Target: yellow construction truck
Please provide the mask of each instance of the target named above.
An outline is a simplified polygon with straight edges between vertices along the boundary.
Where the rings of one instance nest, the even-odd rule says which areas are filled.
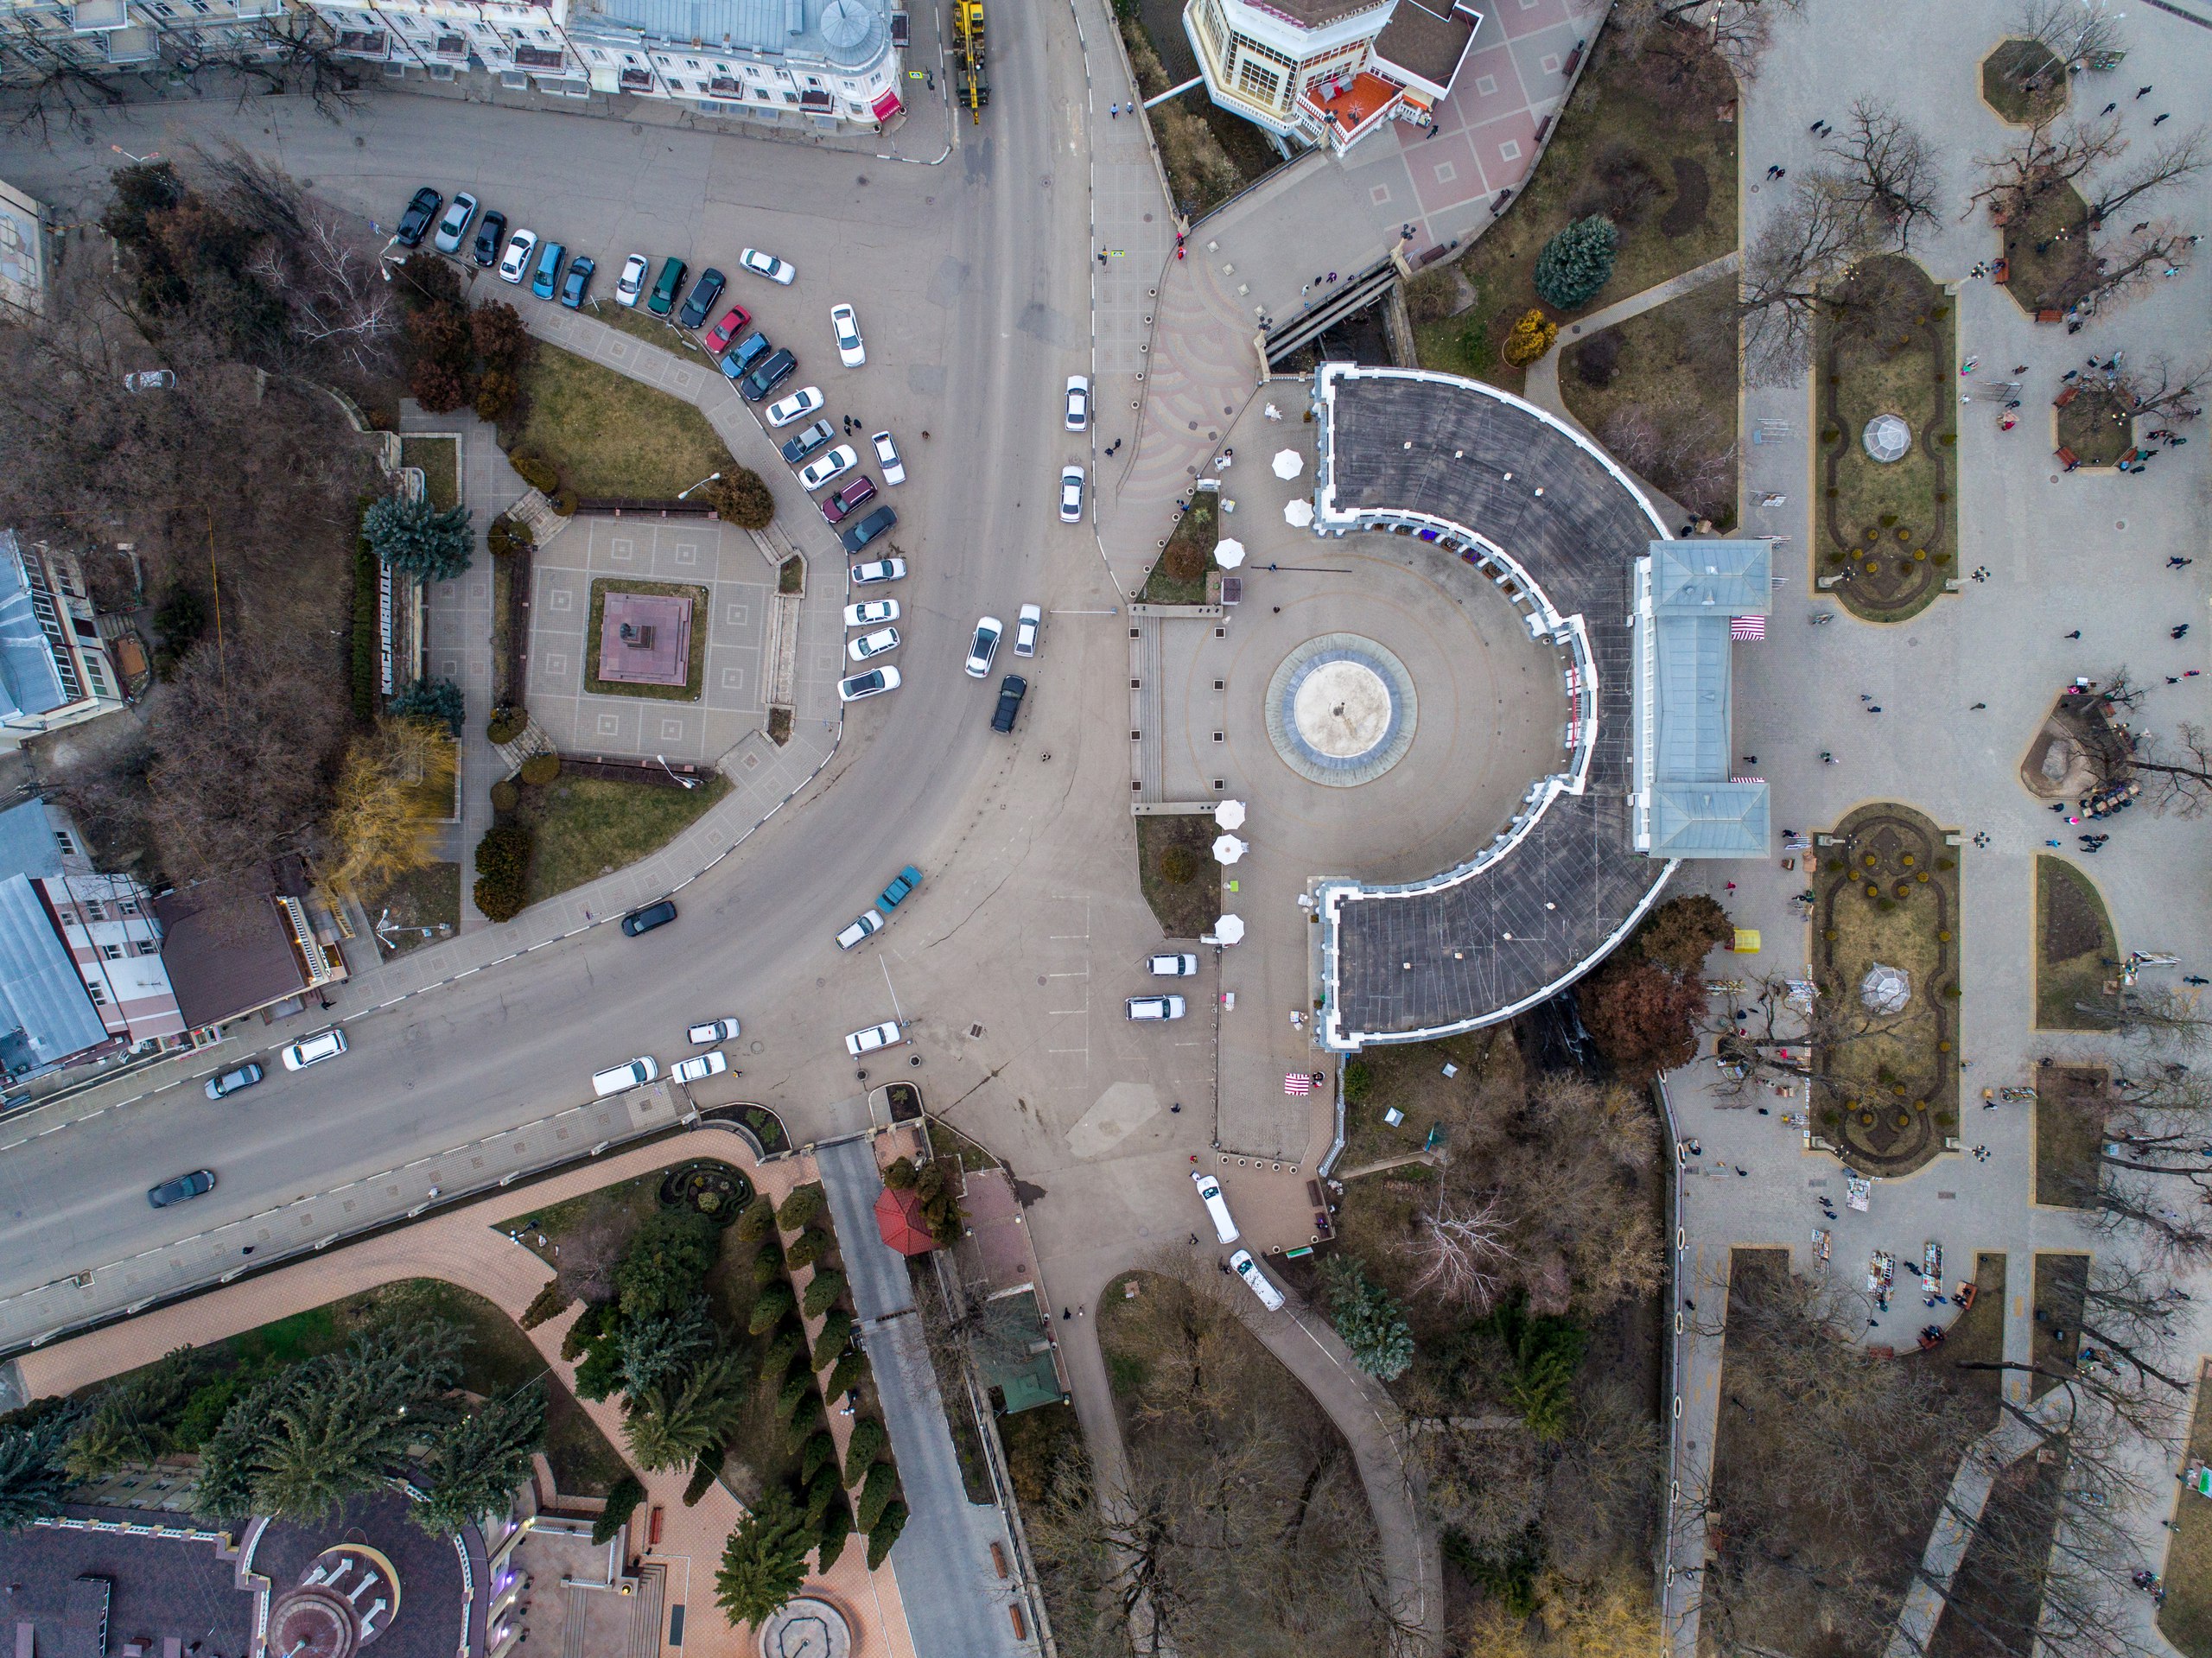
[[[957,91],[959,102],[971,111],[971,121],[980,125],[981,110],[990,101],[986,62],[984,6],[982,0],[952,0],[952,35],[956,61]]]

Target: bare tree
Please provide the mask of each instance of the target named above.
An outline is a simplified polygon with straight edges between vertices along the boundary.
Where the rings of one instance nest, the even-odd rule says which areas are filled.
[[[1827,289],[1856,259],[1869,252],[1867,218],[1833,180],[1815,176],[1800,182],[1786,207],[1769,217],[1745,253],[1739,290],[1744,380],[1751,387],[1793,382],[1804,369]]]
[[[1977,158],[1985,181],[1968,199],[1965,219],[1980,206],[1997,208],[2016,217],[2044,195],[2075,181],[2097,165],[2118,157],[2127,147],[2117,115],[2075,120],[2061,128],[2049,119],[2037,124],[2009,149]]]
[[[1515,1255],[1506,1242],[1507,1226],[1499,1200],[1494,1195],[1474,1204],[1442,1190],[1416,1219],[1414,1238],[1400,1247],[1419,1267],[1411,1286],[1416,1292],[1433,1293],[1450,1302],[1487,1311],[1502,1291]]]
[[[2212,160],[2212,134],[2201,125],[2165,141],[2140,164],[2101,186],[2089,204],[2091,223],[2095,226],[2113,217],[2142,197],[2201,172]]]
[[[2140,1041],[2190,1052],[2202,1046],[2212,1032],[2212,1017],[2192,997],[2171,987],[2122,986],[2119,993],[2107,999],[2077,999],[2075,1008],[2118,1033]]]
[[[2120,15],[2108,10],[2107,0],[2024,0],[2013,26],[2018,36],[2037,41],[2067,66],[2125,49],[2125,37],[2119,26]]]
[[[35,66],[35,73],[8,87],[6,102],[13,107],[5,129],[13,135],[35,131],[41,142],[51,145],[57,120],[67,134],[90,138],[92,112],[118,106],[126,101],[122,87],[106,75],[50,47],[18,41],[11,43],[14,53]]]
[[[232,29],[219,49],[202,52],[184,66],[188,74],[208,69],[226,71],[238,77],[240,106],[255,92],[303,94],[323,118],[336,124],[359,108],[362,79],[358,62],[340,55],[333,33],[311,12],[288,10],[276,16],[254,20],[247,29]]]
[[[2170,219],[2147,222],[2104,245],[2094,247],[2080,243],[2079,264],[2074,274],[2057,282],[2054,296],[2069,305],[2109,313],[2150,290],[2158,282],[2177,274],[2193,261],[2193,244]]]
[[[1770,43],[1772,26],[1780,16],[1802,14],[1803,0],[1617,0],[1607,25],[1619,35],[1624,49],[1636,54],[1662,48],[1673,36],[1681,41],[1675,51],[1688,50],[1690,42],[1719,56],[1740,81],[1753,79],[1761,58]]]
[[[2155,353],[2128,367],[2122,381],[2135,415],[2164,415],[2184,421],[2196,418],[2202,410],[2202,393],[2209,382],[2212,382],[2212,357],[2185,364],[2179,363],[2164,353]]]
[[[1825,139],[1822,149],[1841,166],[1834,173],[1835,191],[1900,251],[1908,250],[1916,227],[1935,228],[1942,181],[1939,161],[1923,136],[1885,102],[1862,98],[1853,104],[1847,127]]]

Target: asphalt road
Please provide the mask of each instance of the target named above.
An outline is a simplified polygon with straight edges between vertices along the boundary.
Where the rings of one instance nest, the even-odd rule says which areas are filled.
[[[822,1125],[806,1117],[860,1094],[841,1034],[912,1008],[917,983],[893,982],[887,955],[839,956],[831,935],[897,867],[951,838],[1004,750],[988,727],[994,691],[959,670],[976,615],[1093,598],[1090,534],[1054,522],[1053,484],[1071,441],[1057,418],[1065,376],[1090,367],[1081,57],[1065,11],[1014,8],[994,22],[997,105],[982,127],[961,125],[944,165],[901,164],[799,145],[384,94],[339,125],[293,98],[130,108],[50,149],[14,137],[0,148],[0,172],[70,219],[95,216],[116,145],[179,159],[232,142],[280,163],[327,201],[389,226],[416,183],[463,189],[612,271],[633,247],[734,270],[741,246],[766,247],[799,267],[797,286],[779,291],[737,274],[732,293],[793,342],[831,406],[902,434],[912,480],[895,494],[914,575],[902,588],[905,689],[853,709],[839,754],[810,793],[683,899],[680,921],[639,941],[604,929],[347,1025],[347,1056],[219,1103],[176,1089],[0,1152],[0,1295],[22,1290],[532,1119],[585,1096],[590,1071],[642,1051],[678,1058],[688,1019],[734,1012],[744,1020],[745,1097],[777,1100],[803,1138]],[[143,1194],[157,1179],[199,1166],[218,1172],[218,1189],[188,1207],[154,1212]],[[839,300],[858,307],[870,351],[864,370],[837,369],[825,314]],[[300,1018],[270,1033],[289,1041],[312,1026]]]

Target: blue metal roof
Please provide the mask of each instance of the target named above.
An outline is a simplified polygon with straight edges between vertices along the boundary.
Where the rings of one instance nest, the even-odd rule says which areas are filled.
[[[63,868],[53,817],[43,800],[33,799],[0,811],[0,880],[18,875],[41,878],[60,875]]]
[[[0,529],[0,721],[45,714],[63,705],[67,700],[48,645],[33,606],[15,532]]]
[[[1656,857],[1732,857],[1764,855],[1770,841],[1770,788],[1765,783],[1662,783],[1652,791],[1651,854]]]
[[[1654,624],[1658,715],[1653,775],[1656,782],[1709,781],[1727,777],[1731,749],[1731,644],[1729,615],[1662,614]]]
[[[0,882],[0,1026],[16,1037],[31,1065],[43,1069],[106,1040],[107,1032],[73,960],[28,877],[18,874]]]
[[[680,44],[699,43],[697,49],[709,52],[725,41],[732,48],[795,55],[858,67],[876,58],[888,31],[889,0],[598,0],[594,9],[606,22],[639,29],[645,35]]]
[[[1768,614],[1771,599],[1771,544],[1761,540],[1690,540],[1650,542],[1652,597],[1659,613]]]

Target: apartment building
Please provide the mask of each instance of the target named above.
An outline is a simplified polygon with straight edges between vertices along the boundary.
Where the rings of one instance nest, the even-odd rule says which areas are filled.
[[[11,530],[0,530],[0,749],[19,748],[29,738],[83,722],[126,706],[121,680],[108,658],[80,562],[74,555],[41,543],[24,547]]]
[[[156,71],[226,55],[262,58],[282,54],[282,31],[298,26],[284,0],[0,0],[0,85],[36,81],[62,68],[89,73]]]

